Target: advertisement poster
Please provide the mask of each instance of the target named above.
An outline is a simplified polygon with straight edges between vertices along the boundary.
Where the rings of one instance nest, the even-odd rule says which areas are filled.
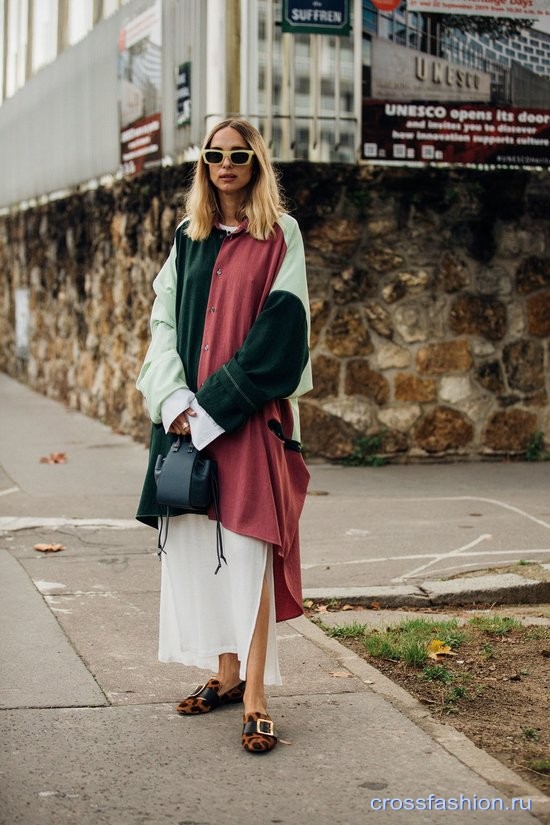
[[[124,175],[131,176],[160,163],[162,158],[161,129],[161,4],[158,0],[153,5],[127,22],[120,30],[118,48],[118,78],[119,86],[121,167]]]
[[[548,15],[550,18],[550,0],[408,0],[409,11],[429,13],[461,14],[483,16],[538,18]]]
[[[550,168],[550,17],[543,16],[531,21],[515,21],[515,28],[500,18],[487,19],[486,28],[469,25],[456,30],[456,17],[445,20],[440,13],[411,13],[410,8],[428,0],[408,0],[409,13],[402,7],[391,15],[378,15],[370,40],[369,63],[364,65],[362,148],[362,158],[365,162],[400,164],[413,163]],[[544,8],[550,0],[525,0]],[[432,7],[445,5],[448,0],[429,0]],[[470,4],[454,0],[454,6]],[[514,0],[502,0],[501,7]]]

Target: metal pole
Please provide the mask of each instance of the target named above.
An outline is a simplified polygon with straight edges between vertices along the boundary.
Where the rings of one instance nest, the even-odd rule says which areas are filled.
[[[283,33],[281,39],[282,65],[281,100],[281,145],[280,154],[281,160],[292,160],[295,140],[295,122],[294,115],[295,103],[294,90],[295,86],[294,43],[294,36],[290,33]]]
[[[363,47],[362,16],[362,0],[354,0],[353,13],[353,53],[354,67],[354,111],[356,132],[354,146],[355,144],[356,159],[359,160],[361,156],[362,138],[362,92],[363,60],[362,51]]]
[[[340,39],[337,35],[335,39],[334,54],[335,65],[334,86],[335,112],[334,142],[336,151],[339,148],[341,132],[341,47]]]
[[[241,34],[241,5],[240,0],[227,0],[226,16],[227,14],[226,35],[226,110],[229,115],[235,115],[240,113],[240,81],[241,77],[240,66]]]
[[[267,0],[266,5],[266,22],[265,29],[266,35],[265,52],[264,75],[265,106],[264,129],[264,139],[269,149],[271,149],[272,141],[273,113],[273,37],[274,31],[273,4],[273,0]]]
[[[310,132],[310,146],[309,151],[310,159],[318,159],[319,146],[320,142],[319,131],[320,97],[319,45],[319,41],[320,35],[314,34],[310,34],[310,89],[311,111],[312,122]]]

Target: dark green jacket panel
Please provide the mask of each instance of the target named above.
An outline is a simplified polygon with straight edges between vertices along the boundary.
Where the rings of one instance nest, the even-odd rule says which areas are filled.
[[[177,254],[176,258],[177,280],[176,305],[177,349],[183,363],[189,389],[196,393],[198,369],[200,356],[200,343],[203,333],[213,268],[225,234],[215,229],[205,241],[191,241],[185,233],[184,226],[180,226],[176,233],[176,242]]]

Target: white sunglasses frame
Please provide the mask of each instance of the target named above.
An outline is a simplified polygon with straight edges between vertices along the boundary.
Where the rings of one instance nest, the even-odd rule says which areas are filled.
[[[228,157],[233,166],[249,166],[255,153],[253,150],[241,148],[241,149],[224,150],[212,148],[202,150],[201,154],[202,158],[206,165],[219,165],[223,164],[224,160]],[[239,152],[247,154],[248,158],[245,163],[236,163],[232,160],[231,155]],[[205,154],[209,152],[217,152],[222,154],[222,161],[216,162],[208,161]]]

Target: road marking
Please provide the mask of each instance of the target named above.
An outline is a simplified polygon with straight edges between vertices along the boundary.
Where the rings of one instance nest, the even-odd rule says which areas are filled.
[[[490,498],[471,496],[453,496],[451,497],[430,497],[408,498],[395,499],[395,501],[409,502],[420,501],[472,501],[489,503],[508,510],[532,521],[547,529],[550,529],[550,523],[546,522],[515,506],[502,501]]]
[[[0,517],[0,530],[7,532],[12,532],[20,530],[41,528],[58,529],[69,526],[89,528],[133,529],[146,526],[133,519],[85,519],[81,518],[45,517],[22,517],[10,516],[8,517]]]
[[[459,555],[464,551],[466,551],[476,546],[485,541],[491,540],[492,538],[491,534],[482,534],[467,544],[443,554],[438,555],[438,556],[425,564],[420,566],[409,572],[398,577],[394,577],[391,581],[393,583],[403,582],[428,568],[439,561],[451,558]]]
[[[405,561],[417,559],[438,559],[445,558],[447,554],[414,554],[406,556],[399,556],[368,558],[340,561],[334,561],[328,560],[317,563],[301,564],[302,571],[320,567],[333,567],[379,563],[386,563],[394,561]],[[483,550],[475,552],[462,552],[461,557],[497,556],[504,555],[514,555],[520,558],[524,558],[528,555],[539,554],[550,554],[550,548],[545,548],[529,549],[522,548],[511,550]]]

